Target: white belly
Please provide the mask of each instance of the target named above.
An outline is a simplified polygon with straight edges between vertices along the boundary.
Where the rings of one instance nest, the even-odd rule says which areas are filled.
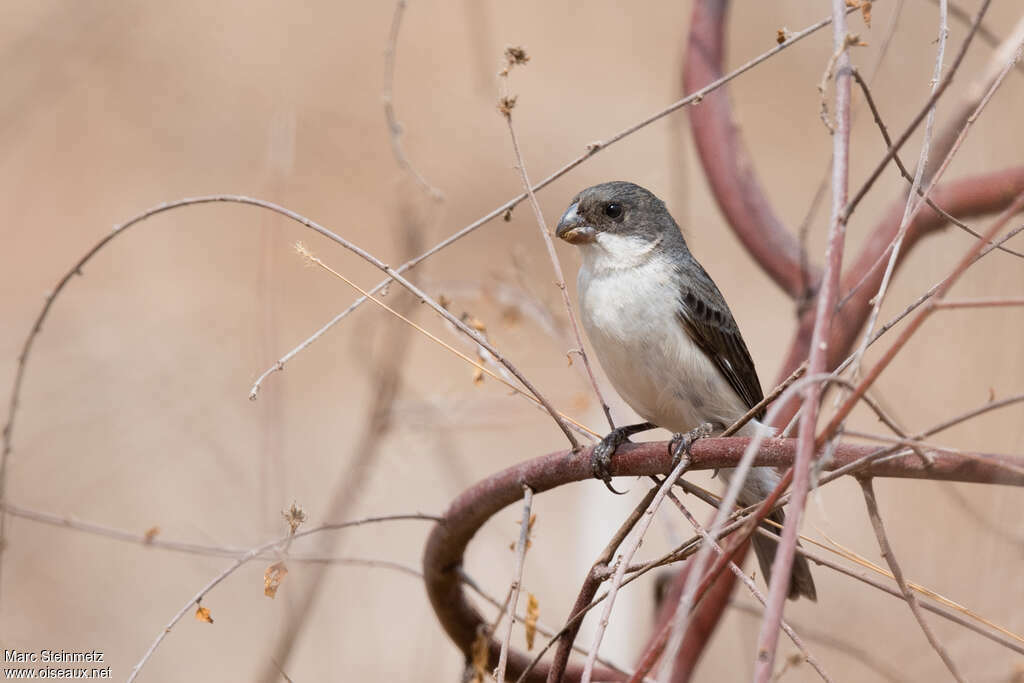
[[[626,269],[603,268],[601,246],[587,246],[578,280],[581,320],[600,363],[618,393],[643,419],[675,432],[686,432],[707,421],[720,429],[746,412],[745,405],[710,360],[688,337],[677,317],[679,293],[672,264],[656,255]]]

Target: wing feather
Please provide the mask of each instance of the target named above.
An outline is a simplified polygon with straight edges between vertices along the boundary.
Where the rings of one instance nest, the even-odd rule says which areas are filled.
[[[713,282],[694,260],[693,264],[703,272],[704,278],[680,277],[683,283],[679,297],[679,308],[677,316],[689,336],[708,357],[749,409],[763,399],[763,393],[753,361],[735,321],[724,299]],[[754,418],[762,420],[765,412],[763,408]]]

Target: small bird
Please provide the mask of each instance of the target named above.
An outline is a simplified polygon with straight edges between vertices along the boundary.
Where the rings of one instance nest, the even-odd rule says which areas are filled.
[[[619,395],[647,422],[616,428],[595,447],[592,464],[596,476],[609,484],[611,455],[630,435],[657,427],[670,430],[689,447],[692,438],[709,433],[720,433],[764,398],[751,356],[727,304],[710,276],[692,255],[679,228],[662,201],[646,189],[629,182],[608,182],[585,189],[574,198],[557,225],[556,236],[579,247],[582,258],[578,279],[579,315],[598,359]],[[759,467],[751,469],[738,500],[747,507],[766,498],[781,478],[773,468]],[[815,601],[816,591],[806,558],[795,557],[788,595],[792,599],[803,596]],[[778,542],[756,533],[751,539],[763,575],[767,582]],[[737,433],[744,437],[773,431],[758,420],[764,417],[763,409]],[[782,510],[770,514],[768,518],[782,525]],[[722,469],[721,473],[727,480],[733,470]]]

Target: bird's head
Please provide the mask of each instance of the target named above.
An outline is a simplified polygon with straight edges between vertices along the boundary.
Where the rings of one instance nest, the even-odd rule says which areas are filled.
[[[621,181],[616,181],[596,185],[580,192],[572,201],[557,225],[556,236],[570,243],[579,245],[626,240],[642,243],[654,243],[664,239],[667,231],[679,234],[679,230],[662,201],[649,191],[635,184]]]

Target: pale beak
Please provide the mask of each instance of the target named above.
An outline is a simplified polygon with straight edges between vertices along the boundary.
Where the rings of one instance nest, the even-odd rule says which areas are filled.
[[[593,242],[596,237],[596,231],[592,226],[586,225],[585,220],[578,214],[578,202],[574,202],[569,207],[560,220],[556,228],[556,236],[572,244],[577,244]]]

